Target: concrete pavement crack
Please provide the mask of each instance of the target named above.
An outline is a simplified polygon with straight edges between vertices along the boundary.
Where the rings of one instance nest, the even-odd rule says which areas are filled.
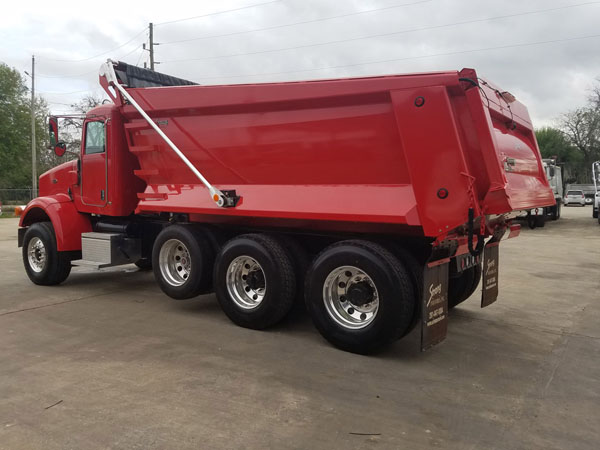
[[[59,305],[89,299],[117,293],[122,291],[114,291],[82,297],[53,303],[26,308],[0,313],[0,316],[4,316],[18,313],[23,312],[45,308]]]

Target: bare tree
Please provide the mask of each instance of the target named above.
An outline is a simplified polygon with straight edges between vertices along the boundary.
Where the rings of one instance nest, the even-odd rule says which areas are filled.
[[[83,119],[75,118],[63,118],[61,125],[61,133],[65,133],[60,138],[65,141],[69,150],[76,153],[78,152],[81,144],[81,140]],[[87,95],[77,102],[70,105],[71,109],[77,114],[85,115],[90,110],[103,103],[104,99],[102,97],[91,95]]]
[[[76,102],[69,105],[74,112],[73,117],[63,118],[60,119],[60,126],[59,139],[65,143],[68,151],[63,157],[59,157],[54,154],[53,149],[50,149],[46,137],[46,150],[40,153],[39,163],[41,172],[45,171],[67,161],[78,159],[81,142],[83,119],[88,111],[97,106],[103,103],[104,99],[98,96],[89,95]],[[47,124],[47,117],[42,121]],[[81,114],[81,118],[77,118],[78,114]],[[42,135],[47,137],[47,132]]]
[[[570,144],[582,155],[583,159],[584,168],[580,182],[591,182],[591,164],[595,161],[600,159],[600,84],[597,84],[592,90],[588,105],[573,110],[563,115],[560,123],[560,127]]]

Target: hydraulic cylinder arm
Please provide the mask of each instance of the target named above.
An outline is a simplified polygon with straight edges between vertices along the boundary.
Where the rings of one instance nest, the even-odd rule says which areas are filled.
[[[222,191],[213,186],[185,155],[158,126],[133,98],[119,82],[114,69],[114,62],[110,59],[100,67],[100,76],[105,77],[109,85],[117,89],[140,114],[185,164],[208,189],[212,199],[218,206],[223,208],[236,206],[239,197],[235,195],[235,191]]]

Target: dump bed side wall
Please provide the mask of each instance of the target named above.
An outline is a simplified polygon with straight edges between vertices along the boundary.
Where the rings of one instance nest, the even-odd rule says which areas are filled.
[[[315,83],[316,90],[294,88],[292,92],[281,91],[278,96],[263,87],[264,95],[257,93],[236,97],[222,86],[223,95],[214,97],[216,87],[199,88],[199,95],[176,99],[164,99],[156,89],[140,89],[131,91],[167,134],[205,175],[220,188],[235,188],[244,199],[234,210],[216,209],[193,175],[158,138],[155,132],[144,125],[128,107],[124,107],[125,114],[133,119],[128,129],[142,167],[140,174],[149,184],[137,211],[165,211],[299,219],[393,223],[415,227],[420,225],[410,174],[398,128],[395,110],[386,82],[377,91],[372,83],[363,82],[363,88],[348,88],[332,82],[332,89],[325,90]],[[249,101],[248,97],[256,97],[263,101]],[[158,151],[140,151],[151,147]],[[179,108],[169,108],[175,101]],[[192,105],[190,98],[197,98]]]

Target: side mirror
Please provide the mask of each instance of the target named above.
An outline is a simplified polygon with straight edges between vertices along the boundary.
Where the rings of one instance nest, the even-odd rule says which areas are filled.
[[[66,151],[66,147],[65,143],[58,141],[58,119],[55,117],[49,117],[49,130],[50,144],[53,149],[55,154],[60,157],[64,155]]]

